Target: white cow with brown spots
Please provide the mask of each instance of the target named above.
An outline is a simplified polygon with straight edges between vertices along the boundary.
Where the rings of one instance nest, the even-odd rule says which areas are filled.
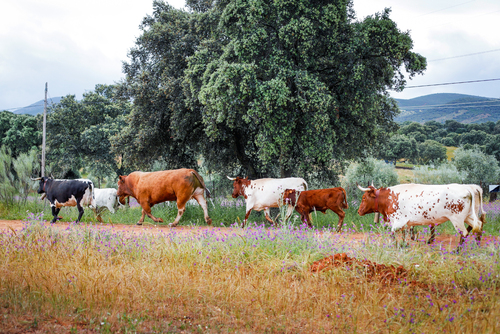
[[[248,177],[244,178],[239,177],[233,178],[229,177],[227,178],[233,181],[233,190],[232,197],[236,198],[240,196],[244,196],[246,203],[246,213],[243,225],[244,227],[252,210],[260,211],[264,210],[266,219],[272,224],[274,224],[273,220],[270,217],[270,207],[280,207],[280,199],[283,195],[284,189],[293,189],[299,191],[307,190],[308,186],[305,180],[301,178],[266,178],[253,180],[249,180]],[[288,205],[287,211],[285,219],[286,220],[290,217],[293,211],[293,206]]]
[[[444,185],[403,184],[385,188],[376,189],[372,186],[365,188],[358,186],[364,193],[358,212],[360,216],[370,213],[380,212],[394,231],[407,227],[422,225],[436,226],[450,220],[461,236],[460,246],[465,238],[471,232],[476,234],[476,239],[480,241],[484,219],[484,215],[478,216],[480,207],[482,207],[482,191],[478,191],[479,186],[471,185],[452,184]]]

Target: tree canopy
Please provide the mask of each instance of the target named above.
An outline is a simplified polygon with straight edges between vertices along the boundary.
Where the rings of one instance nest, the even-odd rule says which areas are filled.
[[[139,164],[162,158],[173,167],[194,165],[201,154],[208,169],[223,172],[239,172],[253,177],[266,175],[283,176],[329,171],[335,161],[366,156],[371,148],[387,139],[387,133],[397,129],[393,119],[398,111],[396,103],[388,94],[388,89],[402,90],[406,83],[405,71],[408,77],[424,72],[426,65],[425,58],[411,51],[413,44],[408,32],[401,32],[390,18],[390,10],[386,9],[360,21],[356,20],[351,1],[342,0],[324,1],[297,0],[275,1],[220,0],[210,4],[204,1],[188,1],[190,12],[175,9],[161,1],[155,1],[153,14],[144,18],[141,28],[143,32],[129,54],[129,62],[124,64],[123,92],[134,100],[134,107],[127,127],[112,144],[124,150],[128,162]]]
[[[122,157],[120,152],[111,152],[110,139],[118,133],[125,124],[125,118],[130,112],[130,103],[117,97],[117,87],[110,85],[96,85],[95,91],[85,93],[81,101],[76,101],[74,94],[63,97],[59,103],[49,109],[47,120],[47,161],[53,164],[53,172],[62,176],[70,170],[75,171],[84,166],[91,169],[95,177],[100,178],[113,174],[120,174],[122,170]]]

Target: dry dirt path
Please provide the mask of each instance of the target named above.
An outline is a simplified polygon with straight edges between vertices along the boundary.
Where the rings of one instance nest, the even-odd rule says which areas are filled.
[[[93,226],[95,226],[115,232],[143,233],[164,234],[174,230],[176,233],[199,234],[208,231],[214,231],[222,235],[243,234],[243,230],[239,228],[229,227],[190,226],[180,226],[172,228],[167,225],[161,225],[145,224],[141,226],[136,225],[116,224],[98,224]],[[23,220],[0,220],[0,232],[11,230],[18,231],[22,229],[24,225]],[[440,243],[447,248],[455,248],[458,243],[458,237],[454,235],[445,235],[441,234],[436,236],[436,243]],[[360,242],[366,239],[368,234],[360,233],[344,233],[340,240],[345,241],[358,241]],[[62,229],[66,228],[71,224],[66,222],[59,222],[51,226]],[[495,239],[500,240],[500,237],[483,237],[482,245],[491,240]],[[51,224],[47,222],[45,223],[48,227]]]

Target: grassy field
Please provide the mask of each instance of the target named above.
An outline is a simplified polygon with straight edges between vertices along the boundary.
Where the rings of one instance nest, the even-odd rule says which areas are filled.
[[[245,215],[243,200],[217,196],[208,206],[214,227],[201,233],[188,233],[173,229],[160,234],[116,232],[98,224],[92,211],[86,208],[81,224],[73,224],[64,229],[41,224],[52,217],[49,205],[38,200],[7,207],[0,204],[0,219],[22,219],[26,221],[23,231],[0,231],[0,333],[332,333],[410,333],[461,332],[495,333],[500,331],[500,243],[497,238],[500,228],[500,204],[485,204],[488,222],[485,227],[485,240],[479,248],[471,240],[460,254],[440,244],[428,246],[423,241],[402,247],[396,245],[386,229],[379,224],[373,224],[373,214],[360,217],[357,213],[359,198],[350,200],[342,234],[333,232],[339,218],[333,213],[312,213],[315,229],[301,227],[296,213],[291,222],[276,228],[267,223],[262,213],[253,212],[245,229],[238,228]],[[330,255],[343,253],[358,260],[384,266],[401,267],[405,274],[390,282],[372,273],[366,265],[345,264],[320,272],[311,272],[311,264]],[[116,214],[104,213],[103,218],[107,224],[136,224],[141,214],[140,208],[132,206],[117,210]],[[180,225],[205,226],[202,209],[197,204],[188,206]],[[174,220],[177,213],[175,204],[162,204],[153,207],[153,214],[164,219],[166,225]],[[76,208],[62,208],[63,221],[73,221],[78,217]],[[455,234],[450,222],[438,226],[438,234]],[[360,232],[366,233],[363,241],[352,237]],[[279,210],[272,210],[273,217],[280,221]],[[145,227],[154,222],[146,217]]]
[[[439,246],[429,247],[422,243],[410,248],[396,247],[384,230],[369,232],[366,241],[343,241],[342,236],[327,230],[312,230],[287,226],[277,229],[270,229],[257,224],[250,228],[220,231],[216,227],[201,234],[185,234],[172,231],[161,235],[116,233],[96,226],[73,225],[64,230],[42,225],[40,218],[30,214],[25,230],[16,233],[6,232],[0,233],[0,301],[1,309],[0,332],[87,333],[322,333],[330,332],[361,333],[402,333],[467,332],[494,333],[500,331],[499,278],[499,242],[492,241],[479,248],[471,244],[459,255]],[[363,267],[343,266],[317,273],[310,272],[311,263],[328,255],[346,253],[352,257],[405,268],[406,276],[389,284],[367,274]]]

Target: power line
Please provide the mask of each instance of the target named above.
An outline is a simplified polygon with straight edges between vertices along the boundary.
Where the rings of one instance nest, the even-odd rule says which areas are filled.
[[[478,101],[467,102],[453,103],[440,104],[432,105],[424,105],[406,106],[400,107],[403,108],[433,108],[440,107],[453,108],[460,107],[475,106],[483,104],[499,103],[498,104],[490,105],[486,105],[489,106],[500,106],[500,99],[490,99],[492,100]]]
[[[457,58],[471,56],[476,55],[483,54],[487,53],[500,51],[500,49],[496,49],[492,50],[486,51],[474,53],[461,55],[448,57],[444,58],[429,60],[428,61],[428,62],[439,61],[444,60]]]
[[[431,14],[445,10],[459,6],[472,2],[476,1],[475,0],[471,0],[473,1],[470,1],[458,4],[448,7],[444,8],[434,11],[423,14],[415,17],[416,18],[417,18]]]
[[[425,85],[409,86],[405,87],[405,89],[410,88],[419,88],[423,87],[440,86],[450,85],[463,84],[473,83],[484,82],[496,81],[500,80],[500,78],[496,78],[494,79],[474,80],[469,81],[453,82],[445,83],[431,84]]]

